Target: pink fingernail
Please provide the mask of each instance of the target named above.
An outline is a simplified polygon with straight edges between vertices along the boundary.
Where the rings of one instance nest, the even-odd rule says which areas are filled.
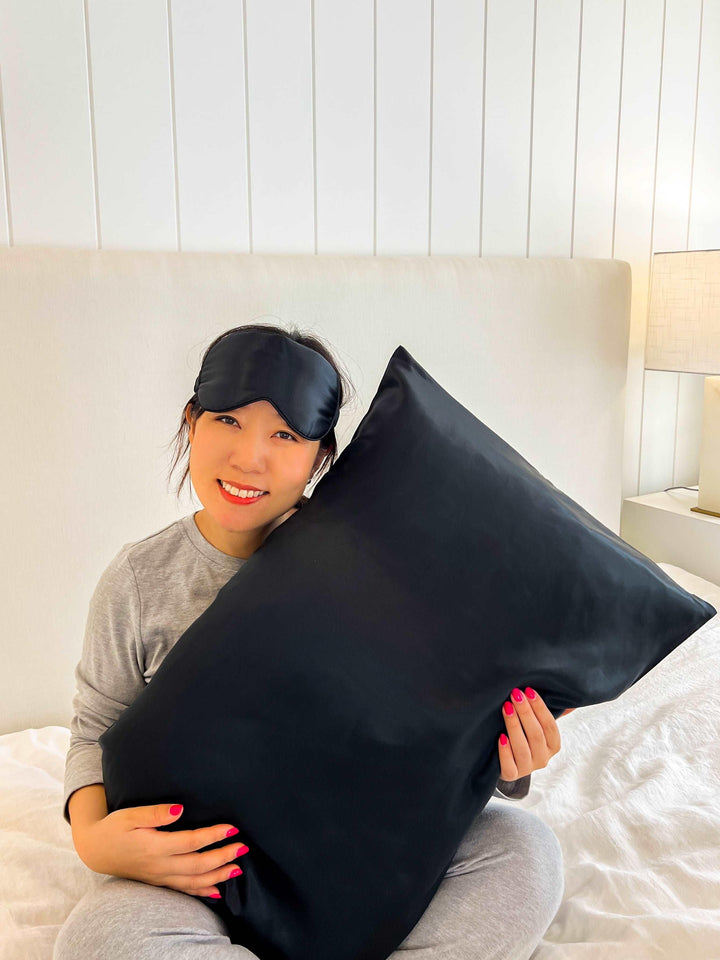
[[[229,837],[235,835],[239,832],[238,828],[232,827],[226,833],[226,837]]]
[[[517,688],[513,688],[512,695],[516,702],[522,702],[523,698],[522,692]]]
[[[229,879],[240,875],[243,871],[238,868],[234,868],[229,875]]]
[[[530,699],[534,699],[536,698],[536,694],[534,690],[530,687],[526,687],[525,690],[526,696]]]
[[[507,700],[504,704],[503,708],[506,715],[511,715],[515,712],[512,704]]]
[[[500,744],[505,746],[508,742],[508,738],[503,732],[500,737]]]
[[[220,898],[222,894],[218,893],[213,893],[208,895],[211,898]]]

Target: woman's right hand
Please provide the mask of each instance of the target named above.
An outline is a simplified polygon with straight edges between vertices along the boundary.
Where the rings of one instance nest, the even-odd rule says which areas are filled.
[[[215,884],[227,880],[237,865],[231,863],[238,855],[238,849],[245,846],[239,836],[226,846],[203,852],[198,852],[204,847],[225,839],[232,826],[227,824],[187,830],[163,831],[156,828],[179,820],[171,814],[169,803],[119,809],[96,821],[85,825],[75,843],[78,854],[85,864],[95,872],[132,879],[177,890],[194,896],[209,897],[220,894]],[[245,847],[240,856],[249,851]]]

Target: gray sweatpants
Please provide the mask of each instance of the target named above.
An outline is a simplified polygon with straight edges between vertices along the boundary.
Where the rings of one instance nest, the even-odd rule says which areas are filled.
[[[514,806],[514,802],[492,798],[473,821],[426,910],[410,933],[391,955],[391,960],[407,960],[406,950],[416,951],[412,960],[528,960],[557,913],[564,893],[562,850],[554,832],[534,814]],[[224,921],[199,899],[179,891],[109,875],[97,888],[83,897],[75,906],[58,933],[52,960],[255,960],[255,955],[243,946],[231,943]]]

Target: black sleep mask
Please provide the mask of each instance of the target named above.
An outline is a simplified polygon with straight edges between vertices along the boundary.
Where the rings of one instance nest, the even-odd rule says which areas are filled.
[[[238,329],[224,336],[209,348],[193,387],[204,410],[219,412],[233,409],[261,399],[269,401],[290,427],[306,439],[321,440],[336,426],[340,408],[339,378],[333,366],[317,351],[276,332],[253,329]]]
[[[514,686],[536,688],[556,718],[566,709],[615,699],[717,613],[710,604],[679,587],[657,564],[626,543],[552,484],[446,391],[400,345],[393,354],[369,409],[346,447],[303,509],[275,528],[168,653],[151,682],[101,737],[108,810],[157,803],[184,803],[184,814],[166,830],[234,823],[250,851],[240,859],[243,875],[218,884],[223,899],[202,898],[227,923],[231,938],[263,960],[387,960],[423,915],[471,822],[491,797],[500,773],[497,742],[504,726],[500,708]]]

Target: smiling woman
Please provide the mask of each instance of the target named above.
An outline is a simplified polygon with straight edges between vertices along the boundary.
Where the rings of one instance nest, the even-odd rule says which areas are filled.
[[[247,559],[277,526],[309,500],[303,493],[309,483],[331,467],[338,453],[334,427],[351,381],[340,370],[328,347],[315,337],[265,324],[250,324],[224,332],[206,350],[192,397],[184,407],[180,429],[175,437],[177,452],[170,473],[189,447],[188,464],[177,491],[178,497],[188,475],[203,507],[193,517],[205,540],[229,556]],[[259,371],[269,378],[259,390]]]
[[[282,548],[298,527],[289,526],[246,564],[268,534],[308,500],[302,492],[337,456],[334,428],[343,398],[342,379],[333,360],[315,339],[255,325],[224,333],[206,353],[176,439],[189,457],[179,491],[188,475],[204,508],[138,541],[123,546],[94,591],[75,698],[77,742],[84,749],[93,738],[102,748],[101,765],[86,753],[67,754],[65,812],[80,859],[105,878],[77,904],[57,937],[54,960],[103,955],[122,960],[153,954],[161,937],[179,960],[197,956],[197,942],[214,942],[217,955],[255,960],[268,952],[238,939],[237,898],[247,898],[250,916],[266,894],[261,866],[298,854],[303,842],[329,841],[331,856],[303,856],[303,877],[317,869],[319,897],[292,882],[280,882],[289,922],[281,925],[285,956],[317,957],[316,930],[323,933],[332,960],[353,946],[346,938],[346,916],[360,918],[360,929],[382,938],[373,948],[387,957],[403,907],[395,903],[383,922],[376,890],[416,877],[429,871],[425,845],[412,843],[413,863],[399,871],[391,856],[385,871],[368,861],[383,883],[359,883],[356,869],[343,907],[314,929],[292,911],[294,897],[307,900],[301,914],[311,918],[328,903],[327,863],[344,861],[345,839],[335,804],[361,804],[364,829],[389,828],[368,815],[367,796],[347,789],[363,766],[363,743],[377,746],[379,783],[389,785],[380,806],[395,795],[402,805],[399,823],[416,821],[438,793],[435,765],[427,757],[438,748],[435,735],[422,742],[421,710],[408,719],[409,745],[418,744],[420,763],[408,790],[393,788],[404,767],[385,752],[382,717],[375,733],[343,740],[344,721],[331,704],[344,704],[348,682],[361,690],[364,659],[371,683],[352,724],[383,699],[382,666],[395,647],[382,602],[389,593],[374,593],[373,559],[361,550],[356,571],[337,560],[333,538],[314,537],[298,552]],[[464,834],[444,843],[445,874],[433,874],[436,895],[397,951],[423,948],[429,960],[439,960],[458,942],[468,956],[526,957],[556,913],[562,889],[562,852],[552,830],[531,813],[500,802],[478,812]],[[518,703],[517,717],[505,721],[510,737],[503,773],[496,796],[519,801],[529,789],[529,770],[538,769],[560,742],[551,715]],[[267,845],[236,806],[207,814],[193,794],[198,775],[212,801],[253,793],[228,783],[227,776],[253,776],[253,758],[259,756],[263,773],[280,778],[300,754],[301,741],[313,752],[315,775],[304,767],[290,790],[260,790],[260,808],[273,820],[276,803],[287,802]],[[147,723],[136,712],[153,700],[176,663],[186,664],[184,709],[162,710],[163,721]],[[260,605],[241,603],[224,622],[238,628],[230,639],[218,623],[197,652],[188,646],[188,635],[214,618],[219,598],[228,597],[245,584]],[[133,778],[146,772],[162,781],[125,804],[115,791],[133,790]],[[275,730],[301,731],[288,756],[276,755]],[[299,592],[309,607],[299,618],[290,594],[307,572],[311,589]],[[337,618],[337,602],[361,586],[358,608]],[[262,560],[280,552],[283,568],[263,575]],[[317,698],[302,694],[326,676],[330,685]],[[258,363],[248,364],[253,348],[269,350]],[[239,749],[235,736],[251,731],[247,748]],[[433,785],[428,798],[422,794],[425,769]],[[389,422],[390,449],[395,448],[395,416]],[[143,759],[162,743],[162,759]],[[130,758],[130,770],[120,771],[122,751]],[[276,618],[283,608],[291,612],[288,625]],[[261,677],[263,658],[269,653],[271,668]],[[163,731],[171,733],[172,748],[165,750]],[[537,738],[540,725],[547,733],[546,746]],[[403,727],[401,697],[396,728]],[[302,722],[317,726],[303,736]],[[389,549],[380,532],[378,551]],[[203,715],[190,721],[191,706]],[[353,831],[349,847],[360,846]],[[353,635],[355,625],[370,632]],[[320,813],[320,830],[311,824]]]

